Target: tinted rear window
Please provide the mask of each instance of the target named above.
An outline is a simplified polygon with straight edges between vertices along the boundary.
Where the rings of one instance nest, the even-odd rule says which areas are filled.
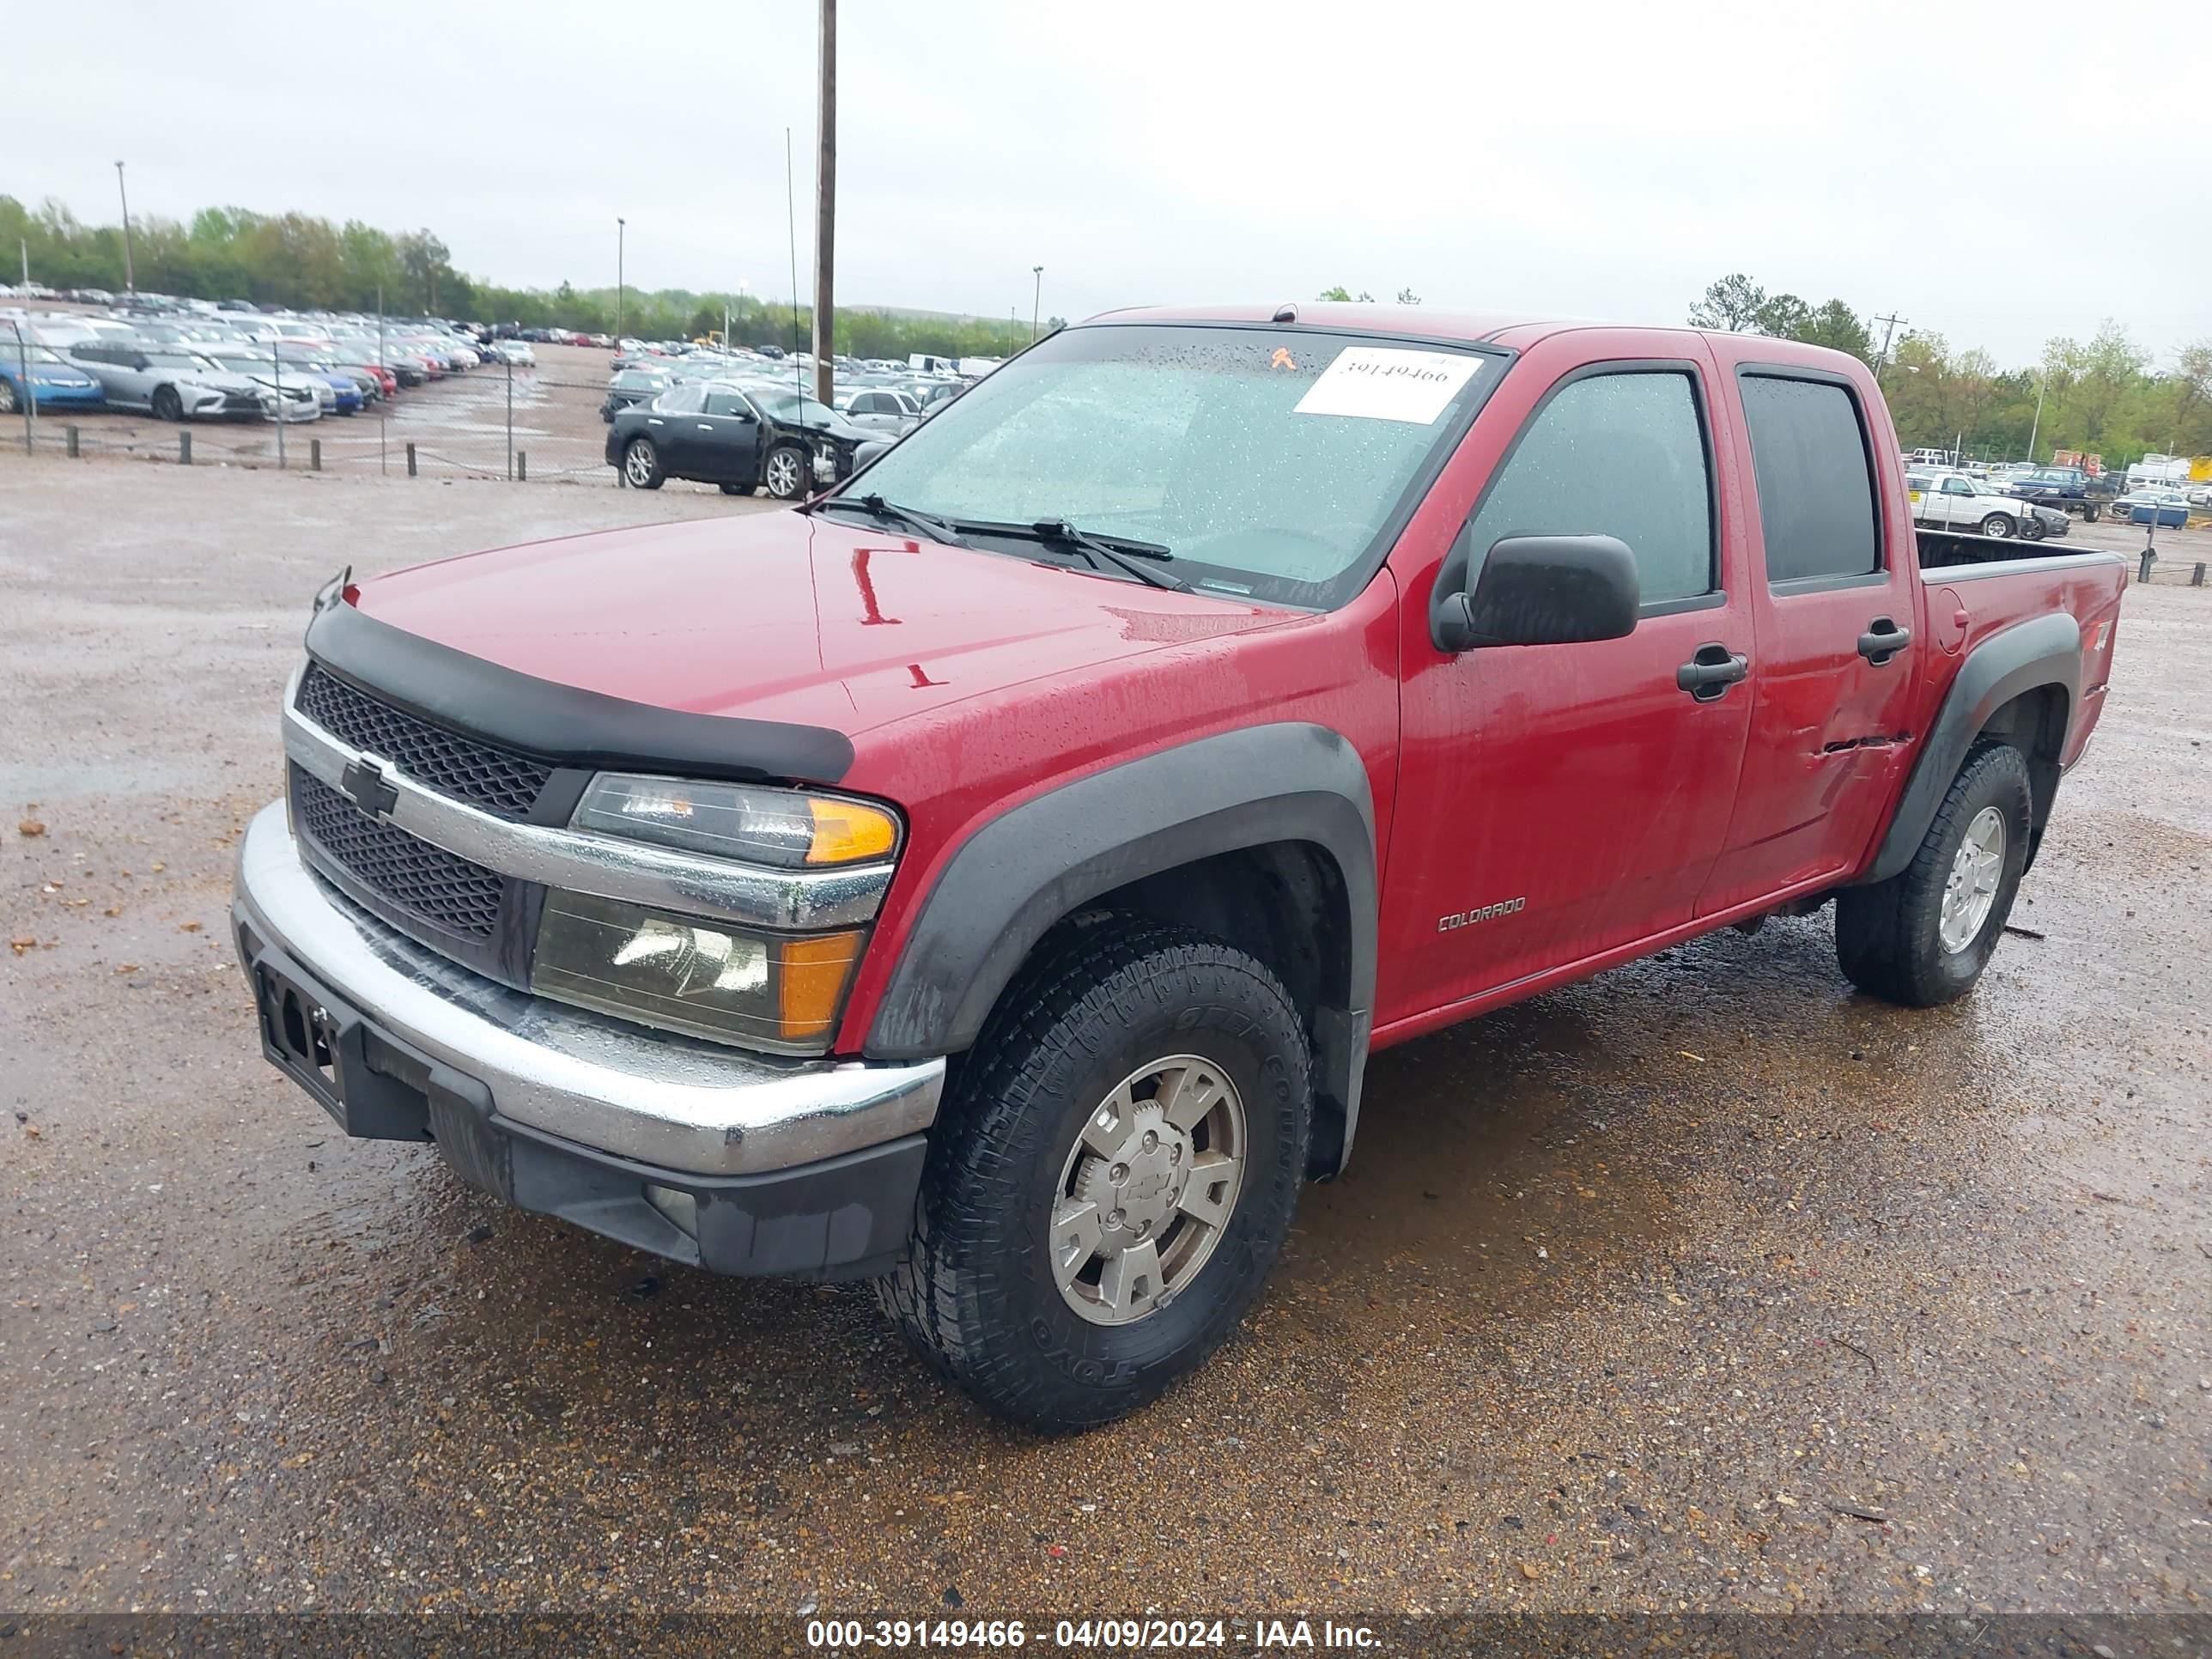
[[[1869,455],[1854,399],[1848,389],[1832,383],[1747,374],[1740,382],[1753,446],[1769,583],[1870,574],[1881,568],[1875,498]]]

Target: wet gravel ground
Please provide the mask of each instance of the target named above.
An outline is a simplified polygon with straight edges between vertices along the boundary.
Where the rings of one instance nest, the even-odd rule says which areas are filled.
[[[2074,776],[1988,978],[1963,1006],[1912,1014],[1854,996],[1836,970],[1825,915],[1712,939],[1376,1058],[1351,1173],[1306,1194],[1286,1260],[1245,1332],[1202,1374],[1129,1422],[1073,1440],[1039,1441],[989,1423],[928,1376],[879,1322],[866,1289],[715,1279],[492,1203],[418,1149],[349,1143],[260,1060],[224,925],[233,842],[278,782],[275,708],[313,590],[343,562],[364,572],[492,544],[659,516],[763,510],[719,496],[243,473],[0,459],[0,1610],[647,1607],[1028,1615],[1562,1608],[2199,1610],[2212,1554],[2212,1199],[2208,1179],[2212,590],[2132,589],[2102,733]]]

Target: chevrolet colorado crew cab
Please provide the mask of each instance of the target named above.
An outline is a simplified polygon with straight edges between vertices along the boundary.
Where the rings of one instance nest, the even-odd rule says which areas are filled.
[[[1048,1429],[1098,1424],[1151,1399],[1231,1334],[1281,1249],[1304,1182],[1341,1170],[1355,1144],[1369,1053],[1713,930],[1832,903],[1841,972],[1869,994],[1920,1007],[1965,994],[1983,970],[2105,696],[2124,577],[2118,557],[1915,528],[1893,424],[1868,369],[1852,357],[1765,337],[1308,306],[1113,313],[1053,334],[826,494],[798,508],[574,537],[325,586],[282,711],[288,795],[254,818],[240,851],[234,921],[267,1054],[354,1135],[428,1141],[465,1181],[635,1247],[725,1273],[874,1279],[889,1315],[941,1370],[998,1413]]]

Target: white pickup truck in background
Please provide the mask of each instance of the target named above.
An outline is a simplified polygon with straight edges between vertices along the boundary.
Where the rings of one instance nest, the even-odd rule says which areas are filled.
[[[1959,471],[1913,470],[1906,475],[1914,519],[1922,526],[1968,532],[1998,539],[2015,538],[2031,541],[2066,535],[2069,520],[2063,512],[2033,504],[2003,491],[1994,483]]]

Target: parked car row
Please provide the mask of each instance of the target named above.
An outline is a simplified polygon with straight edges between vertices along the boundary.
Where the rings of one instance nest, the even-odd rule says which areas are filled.
[[[143,410],[163,420],[257,419],[290,422],[356,414],[410,388],[495,361],[518,367],[533,367],[535,356],[524,341],[478,341],[459,325],[423,319],[397,321],[351,315],[277,316],[204,302],[99,314],[13,310],[0,325],[0,416],[21,413],[27,403],[37,410],[106,407]]]
[[[2139,478],[2123,494],[2112,475],[2094,473],[2076,465],[2038,466],[2027,462],[1955,466],[1917,459],[1932,452],[1915,451],[1906,463],[1916,519],[1922,524],[2031,540],[2064,535],[2072,516],[2092,524],[2108,515],[2119,522],[2179,529],[2212,508],[2212,487],[2164,484]]]

